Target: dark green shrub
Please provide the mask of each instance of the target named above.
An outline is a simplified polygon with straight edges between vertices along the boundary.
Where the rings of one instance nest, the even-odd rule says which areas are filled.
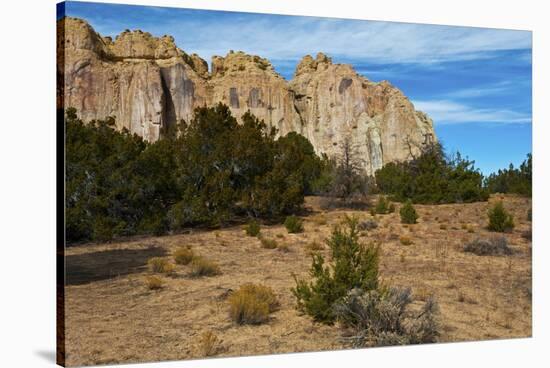
[[[247,225],[245,228],[246,233],[247,235],[255,237],[259,235],[260,233],[260,227],[259,223],[255,220],[251,220]]]
[[[418,218],[417,212],[416,211],[412,204],[412,200],[407,200],[407,202],[401,207],[400,212],[401,222],[404,224],[415,224]]]
[[[377,187],[382,192],[391,196],[398,201],[405,201],[408,197],[415,203],[456,203],[482,201],[488,200],[488,192],[483,185],[483,175],[474,166],[474,162],[463,158],[459,153],[451,157],[446,157],[441,144],[432,144],[424,147],[419,155],[411,160],[397,163],[389,163],[375,173]]]
[[[336,317],[333,308],[334,303],[339,302],[351,289],[360,288],[367,291],[378,289],[378,277],[379,247],[372,244],[366,245],[358,242],[357,219],[346,217],[343,225],[335,227],[330,238],[326,241],[330,248],[332,259],[330,265],[325,265],[325,259],[320,253],[313,254],[313,258],[310,273],[312,280],[309,282],[295,278],[296,287],[291,290],[297,301],[298,308],[318,321],[326,323],[333,323]]]
[[[497,201],[488,211],[489,222],[488,229],[492,231],[499,232],[504,232],[511,231],[514,227],[514,223],[512,215],[508,213],[504,207],[502,201]]]
[[[291,215],[292,216],[288,216],[285,220],[284,225],[289,233],[299,233],[303,232],[303,221],[299,218],[297,216]]]
[[[527,196],[531,196],[532,192],[532,155],[528,154],[526,160],[521,164],[519,168],[515,168],[511,163],[508,169],[501,170],[488,176],[485,180],[485,185],[490,193],[514,193]]]
[[[377,214],[386,214],[390,212],[390,203],[386,196],[381,195],[378,199],[377,203],[375,207],[374,212]]]
[[[248,112],[244,114],[240,125],[226,105],[219,104],[213,107],[196,108],[191,121],[164,128],[158,141],[150,143],[126,130],[117,132],[114,118],[84,122],[78,118],[75,109],[67,108],[65,115],[66,139],[66,236],[69,243],[92,240],[107,241],[115,237],[139,234],[160,234],[202,224],[219,226],[244,215],[274,219],[296,212],[302,206],[305,194],[311,191],[312,183],[317,180],[322,170],[323,162],[316,154],[309,141],[295,132],[276,139],[275,131]]]

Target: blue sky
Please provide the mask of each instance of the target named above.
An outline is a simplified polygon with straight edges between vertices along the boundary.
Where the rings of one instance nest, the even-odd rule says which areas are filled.
[[[358,72],[373,81],[387,80],[402,90],[411,100],[417,109],[424,111],[434,120],[436,132],[448,152],[458,150],[464,155],[476,161],[476,167],[486,174],[507,166],[511,162],[518,166],[532,149],[531,66],[532,32],[524,31],[429,25],[420,24],[229,12],[77,2],[68,2],[65,6],[65,15],[85,18],[100,34],[114,36],[126,29],[147,31],[156,36],[173,35],[179,48],[189,53],[195,52],[208,61],[214,55],[224,55],[230,50],[240,50],[268,58],[283,77],[291,79],[296,65],[303,56],[321,51],[332,57],[334,62],[352,64]]]

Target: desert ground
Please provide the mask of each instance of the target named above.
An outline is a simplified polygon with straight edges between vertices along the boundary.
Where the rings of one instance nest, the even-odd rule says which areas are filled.
[[[66,248],[67,285],[65,289],[66,333],[66,361],[68,365],[81,365],[169,360],[196,359],[208,355],[216,357],[341,349],[346,347],[340,340],[341,330],[337,325],[329,326],[312,322],[311,317],[299,313],[295,308],[296,302],[290,290],[295,284],[292,274],[309,279],[308,271],[311,264],[311,252],[308,246],[314,241],[325,246],[322,254],[329,255],[325,241],[334,225],[340,223],[346,214],[355,215],[364,220],[373,218],[368,211],[345,209],[321,210],[318,197],[308,197],[306,201],[307,215],[303,216],[305,231],[299,234],[289,234],[283,225],[262,225],[262,236],[288,246],[288,250],[262,248],[259,238],[246,236],[242,225],[214,230],[193,230],[176,235],[127,239],[106,244],[87,244]],[[382,281],[390,286],[411,286],[416,305],[434,295],[440,307],[441,342],[449,342],[504,338],[530,337],[532,329],[531,296],[531,240],[524,233],[530,230],[531,224],[526,218],[532,200],[521,197],[496,195],[487,203],[436,205],[416,205],[420,220],[414,225],[401,225],[398,212],[375,216],[378,227],[362,234],[361,241],[379,242],[382,250],[380,269]],[[268,323],[255,326],[234,324],[228,314],[227,295],[249,281],[271,286],[280,301],[280,309],[272,314]],[[164,288],[150,291],[143,280],[150,274],[146,260],[156,256],[170,257],[175,248],[191,245],[195,252],[219,263],[222,273],[217,276],[196,278],[189,275],[189,266],[177,265],[174,274],[163,276]],[[507,256],[479,256],[461,251],[463,245],[472,239],[496,236],[486,229],[488,205],[502,198],[506,208],[513,214],[516,226],[513,232],[505,234],[515,254]],[[209,331],[218,338],[214,348],[205,349],[203,335]]]

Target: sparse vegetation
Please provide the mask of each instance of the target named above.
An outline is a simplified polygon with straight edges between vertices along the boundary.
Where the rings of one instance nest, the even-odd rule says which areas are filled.
[[[273,249],[277,248],[278,244],[276,240],[274,239],[270,239],[261,237],[263,238],[260,239],[262,247],[262,248],[269,249]]]
[[[285,228],[287,229],[288,233],[299,233],[303,232],[303,221],[295,215],[291,215],[286,218],[284,224]]]
[[[479,256],[500,255],[509,255],[513,253],[512,249],[509,247],[508,242],[506,237],[502,236],[497,237],[493,237],[489,239],[476,239],[466,244],[463,249],[466,253],[467,252],[473,253]]]
[[[166,258],[159,257],[155,257],[148,260],[148,264],[151,271],[151,272],[158,273],[169,274],[173,272],[175,268],[173,264],[169,262]]]
[[[145,283],[146,285],[149,290],[157,290],[162,288],[164,283],[162,279],[160,277],[152,275],[150,275],[145,277]]]
[[[378,289],[378,276],[379,246],[372,244],[363,244],[358,241],[359,236],[357,226],[358,222],[357,218],[346,217],[343,224],[334,228],[331,236],[327,243],[331,251],[332,263],[325,267],[325,258],[320,254],[313,254],[313,259],[310,271],[313,280],[309,282],[295,278],[296,286],[292,291],[297,300],[298,308],[320,322],[333,323],[336,317],[332,306],[354,288],[360,288],[367,291]]]
[[[241,286],[239,289],[229,296],[228,302],[229,304],[229,313],[232,320],[238,324],[260,324],[265,322],[269,319],[269,314],[276,310],[280,306],[271,288],[260,284],[255,284],[249,283]]]
[[[198,343],[198,348],[201,356],[206,357],[213,356],[217,354],[221,349],[222,345],[222,341],[218,337],[216,334],[211,331],[205,331],[200,337]]]
[[[255,237],[259,235],[260,233],[260,227],[259,223],[255,220],[252,220],[246,225],[245,230],[247,235],[250,236]]]
[[[417,212],[416,211],[412,204],[412,200],[409,200],[401,207],[400,212],[401,222],[404,224],[415,224],[418,218]]]
[[[396,345],[430,343],[436,342],[439,335],[439,326],[436,319],[438,312],[438,306],[433,298],[428,298],[419,314],[411,311],[410,306],[412,302],[410,289],[390,288],[386,291],[354,289],[348,292],[345,298],[335,304],[334,309],[337,319],[344,328],[351,330],[343,340],[355,347]]]
[[[502,201],[497,201],[488,211],[489,222],[488,229],[492,231],[499,232],[504,232],[511,231],[514,227],[514,223],[512,215],[504,208]]]
[[[403,245],[412,245],[413,243],[412,239],[409,237],[405,236],[401,236],[399,239],[400,243]]]
[[[304,247],[310,252],[315,252],[320,251],[324,249],[324,246],[321,244],[315,241],[309,243]]]
[[[208,276],[213,276],[221,274],[221,270],[217,263],[200,256],[195,256],[191,262],[191,270],[190,274],[195,277]]]
[[[193,250],[189,247],[182,247],[177,249],[174,253],[174,259],[176,263],[176,264],[185,265],[189,264],[195,256]]]

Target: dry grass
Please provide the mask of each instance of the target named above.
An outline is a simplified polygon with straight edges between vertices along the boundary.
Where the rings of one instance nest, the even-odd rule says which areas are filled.
[[[174,259],[176,263],[176,264],[185,265],[189,264],[195,256],[194,252],[193,251],[190,247],[183,247],[176,250],[173,255],[174,255]]]
[[[242,286],[228,298],[229,308],[229,313],[232,320],[238,324],[260,324],[265,322],[269,319],[269,314],[277,309],[279,304],[274,294],[272,289],[264,285],[248,283]]]
[[[200,337],[198,343],[198,350],[200,355],[204,357],[208,357],[216,355],[220,351],[222,350],[222,342],[214,332],[210,331],[205,331]]]
[[[155,257],[150,259],[149,258],[148,264],[151,271],[152,272],[156,273],[171,274],[174,270],[175,268],[176,267],[165,258],[159,257]]]
[[[295,284],[292,275],[307,279],[311,260],[308,247],[315,242],[322,247],[324,240],[330,233],[330,226],[319,226],[319,232],[314,232],[312,218],[321,214],[318,197],[308,197],[305,204],[312,215],[304,217],[306,233],[285,235],[285,242],[294,250],[305,249],[290,253],[266,251],[260,247],[257,239],[244,236],[242,225],[212,231],[197,229],[190,233],[148,238],[139,238],[105,244],[91,244],[67,249],[66,324],[67,363],[74,366],[160,360],[194,359],[205,355],[197,348],[200,335],[211,330],[225,343],[215,356],[235,356],[342,349],[339,327],[313,324],[310,318],[297,312],[295,308],[296,302],[290,291]],[[487,203],[415,206],[421,217],[414,233],[415,246],[405,247],[398,242],[401,235],[412,236],[399,223],[399,213],[384,215],[383,222],[388,224],[369,231],[368,237],[381,243],[380,272],[382,279],[396,286],[410,286],[418,300],[427,298],[433,294],[441,308],[441,342],[468,341],[531,336],[531,243],[522,238],[522,233],[532,228],[526,214],[532,203],[529,199],[506,195],[503,200],[516,219],[516,229],[505,235],[514,250],[513,257],[480,257],[462,250],[463,245],[478,237],[487,238],[494,234],[487,231]],[[223,273],[215,277],[189,277],[185,272],[179,277],[163,277],[164,287],[161,292],[145,292],[144,279],[149,273],[146,261],[153,256],[170,257],[182,244],[190,245],[196,253],[218,264]],[[250,327],[236,325],[228,315],[228,297],[247,282],[270,285],[281,306],[269,315],[269,322]],[[345,214],[365,217],[365,211],[345,209],[332,209],[324,213],[328,224],[336,224]],[[262,225],[263,236],[273,238],[287,231],[282,224]],[[463,222],[475,228],[475,235],[463,230],[451,230],[452,226],[460,228]],[[449,231],[440,230],[437,218],[448,224]],[[430,220],[421,216],[431,212]],[[465,302],[458,302],[460,292]],[[458,207],[461,214],[453,215]]]
[[[399,239],[399,240],[401,244],[406,246],[411,245],[414,243],[410,237],[406,236],[401,236]]]
[[[262,237],[261,240],[260,238],[262,248],[267,249],[276,249],[278,246],[278,244],[276,240],[274,239],[270,239]]]
[[[208,276],[215,276],[221,274],[221,270],[218,264],[213,261],[199,256],[195,256],[191,262],[191,269],[190,274],[195,277]]]
[[[164,283],[162,279],[160,277],[156,276],[146,276],[145,281],[146,287],[150,290],[157,290],[162,288]]]

